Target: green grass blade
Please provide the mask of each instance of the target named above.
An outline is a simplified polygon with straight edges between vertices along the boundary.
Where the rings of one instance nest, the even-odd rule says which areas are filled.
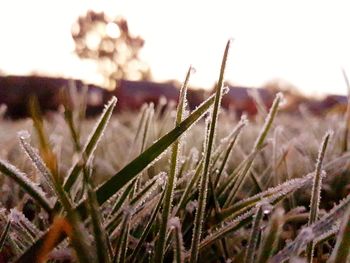
[[[315,177],[314,177],[312,190],[310,206],[310,215],[308,223],[309,227],[311,225],[317,220],[319,211],[319,207],[321,196],[322,179],[326,173],[321,171],[324,157],[331,133],[327,132],[324,137],[320,148],[317,160],[315,172]],[[307,254],[308,262],[312,262],[314,247],[314,245],[312,241],[308,246],[307,250]]]
[[[108,252],[109,250],[107,244],[107,239],[106,241],[107,236],[103,226],[102,218],[100,212],[100,208],[97,202],[96,195],[92,188],[91,179],[91,169],[88,173],[87,168],[84,168],[84,183],[86,184],[87,194],[87,201],[93,229],[93,233],[96,247],[96,251],[98,262],[106,262],[106,263],[110,262],[110,258]]]
[[[195,216],[194,227],[191,246],[191,253],[190,262],[192,263],[197,262],[198,259],[199,245],[202,233],[202,229],[204,216],[207,200],[208,187],[209,179],[209,170],[212,151],[213,146],[215,137],[217,121],[223,92],[224,82],[224,75],[231,41],[228,41],[225,50],[222,62],[219,79],[216,89],[215,100],[211,118],[210,130],[208,140],[205,159],[204,164],[203,174],[201,178],[199,190],[198,205]]]
[[[99,187],[96,191],[97,199],[100,206],[128,183],[132,181],[142,170],[151,164],[173,143],[205,114],[214,102],[214,95],[212,95],[195,110],[183,121],[176,127],[161,138],[116,174]],[[47,233],[40,238],[19,258],[18,262],[26,262],[36,257],[39,249],[44,239],[49,234]],[[86,202],[81,202],[77,208],[82,218],[86,217]],[[61,236],[57,241],[58,244],[65,236]]]
[[[83,263],[84,262],[88,262],[93,259],[93,255],[90,250],[88,242],[89,240],[88,233],[83,224],[83,221],[76,210],[74,210],[73,204],[69,198],[68,194],[64,189],[60,182],[59,182],[58,178],[54,177],[54,181],[55,189],[58,195],[59,200],[63,207],[66,212],[66,216],[73,232],[70,235],[70,239],[73,246],[76,252],[79,262]],[[89,199],[87,202],[87,206],[91,205],[90,204]]]
[[[129,219],[131,215],[131,211],[125,211],[123,219],[121,226],[121,232],[118,241],[115,251],[115,255],[113,261],[113,263],[118,263],[125,262],[127,249],[128,240],[129,228]]]
[[[280,104],[283,98],[282,94],[278,93],[275,98],[268,115],[266,118],[265,122],[260,134],[257,139],[253,148],[252,152],[255,152],[261,150],[264,146],[267,135],[277,114]],[[233,202],[236,196],[240,190],[245,181],[247,175],[254,161],[254,159],[251,160],[247,162],[232,188],[229,196],[225,202],[224,207],[226,207],[231,203]]]
[[[30,196],[46,211],[50,214],[52,210],[52,206],[45,195],[41,188],[29,179],[28,178],[24,173],[20,171],[14,166],[10,164],[6,161],[0,159],[0,172],[9,177],[13,180]]]
[[[177,178],[178,168],[178,157],[180,154],[180,144],[179,140],[174,142],[172,148],[170,168],[170,171],[165,191],[165,195],[163,207],[162,212],[162,218],[160,227],[158,240],[155,253],[155,262],[161,262],[163,259],[165,244],[166,234],[168,226],[168,221],[170,217],[173,200],[173,196]],[[182,87],[180,91],[179,104],[178,102],[177,113],[175,123],[175,127],[179,125],[182,121],[185,110],[186,104],[186,96],[189,79],[193,70],[191,66],[187,73],[186,78]]]
[[[266,231],[266,237],[263,239],[261,247],[257,259],[256,263],[266,263],[270,260],[269,259],[273,254],[277,244],[278,240],[279,237],[282,230],[283,222],[283,216],[284,212],[282,208],[277,208],[275,212],[273,214],[268,227]]]
[[[4,229],[1,234],[0,239],[0,252],[1,252],[4,246],[4,245],[9,233],[11,223],[10,220],[8,220]]]
[[[83,148],[82,159],[75,163],[68,176],[64,184],[64,189],[68,192],[76,181],[82,168],[82,161],[84,159],[86,163],[91,157],[95,150],[107,126],[109,120],[113,112],[113,110],[117,102],[117,100],[114,96],[109,102],[106,107],[100,118],[87,141],[87,142]]]
[[[253,263],[254,261],[256,251],[258,244],[258,240],[260,232],[261,225],[264,213],[265,207],[267,204],[264,203],[260,205],[259,206],[255,215],[254,214],[253,224],[245,255],[245,259],[244,262],[247,263]]]
[[[215,180],[213,184],[215,187],[217,186],[220,179],[222,173],[224,169],[229,158],[233,148],[242,130],[247,124],[248,123],[246,118],[244,117],[243,117],[234,129],[232,133],[231,133],[229,137],[231,138],[228,143],[228,146],[224,154],[224,157],[222,161],[218,172],[215,176]]]
[[[185,208],[186,206],[192,190],[197,183],[199,179],[202,172],[203,166],[203,160],[201,160],[198,164],[195,171],[194,175],[191,177],[190,181],[186,186],[185,190],[182,195],[177,205],[174,209],[173,216],[177,215],[180,210]]]
[[[139,260],[138,256],[145,241],[150,232],[153,225],[155,221],[162,204],[164,199],[165,194],[164,190],[162,194],[162,195],[152,213],[143,232],[142,233],[140,238],[130,258],[130,261],[135,263]]]

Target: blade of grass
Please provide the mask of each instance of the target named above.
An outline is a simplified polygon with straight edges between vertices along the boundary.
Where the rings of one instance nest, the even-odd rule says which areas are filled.
[[[19,140],[22,147],[32,162],[32,163],[40,173],[42,176],[42,178],[48,187],[50,192],[50,194],[56,194],[54,188],[52,175],[50,171],[40,156],[35,150],[29,143],[29,142],[26,140],[30,138],[30,134],[26,131],[22,131],[18,133]]]
[[[214,102],[214,95],[212,95],[195,110],[183,121],[176,127],[161,138],[117,173],[104,183],[96,190],[97,200],[100,206],[128,183],[132,181],[140,172],[159,158],[160,155],[175,141],[201,118],[208,110]],[[18,262],[27,262],[33,258],[34,258],[48,233],[47,233],[41,237],[19,258]],[[82,218],[86,217],[86,205],[85,201],[82,201],[75,210],[78,210]],[[65,235],[61,235],[57,242],[58,244],[65,236]]]
[[[322,171],[321,172],[322,168],[323,161],[328,143],[331,135],[331,132],[327,132],[324,137],[321,146],[319,150],[318,156],[316,164],[315,175],[313,182],[311,198],[310,207],[310,215],[308,223],[309,227],[311,225],[317,220],[319,212],[319,207],[321,196],[322,179],[325,175],[325,171],[323,174]],[[308,245],[307,252],[307,256],[308,262],[312,262],[314,247],[314,243],[312,242]]]
[[[310,226],[303,228],[295,239],[295,240],[289,243],[280,251],[273,257],[271,258],[271,262],[275,263],[284,261],[288,259],[292,254],[299,255],[306,247],[306,245],[314,239],[319,240],[330,231],[334,231],[334,227],[339,229],[339,220],[342,218],[349,207],[350,203],[350,195],[349,195],[339,203],[339,204],[332,208],[330,212],[326,214],[320,219]]]
[[[179,139],[174,142],[172,148],[170,168],[170,171],[165,191],[165,195],[162,212],[162,216],[158,240],[155,252],[155,262],[162,262],[163,260],[165,244],[166,234],[168,226],[168,221],[170,217],[173,200],[173,196],[177,178],[178,168],[178,157],[180,154],[180,143]],[[179,104],[178,102],[177,113],[175,123],[175,127],[181,123],[185,111],[186,103],[186,96],[189,79],[193,70],[191,66],[188,70],[184,83],[180,91]]]
[[[283,222],[283,213],[284,213],[283,209],[277,208],[275,212],[273,214],[268,227],[266,231],[266,236],[263,240],[263,242],[260,249],[260,252],[257,258],[257,263],[266,263],[270,260],[269,259],[273,254],[275,249],[278,242],[278,239],[282,230]]]
[[[242,130],[248,123],[246,117],[242,117],[240,121],[234,129],[232,133],[231,134],[231,139],[228,143],[228,145],[229,145],[224,154],[224,157],[221,163],[218,173],[217,172],[214,183],[215,188],[217,186],[220,179],[222,173],[226,165],[231,153],[234,146]]]
[[[209,171],[211,155],[215,137],[216,129],[216,125],[218,117],[220,107],[224,84],[224,74],[228,57],[228,54],[231,43],[231,39],[227,44],[225,50],[220,71],[219,80],[216,89],[215,100],[211,118],[210,130],[208,140],[204,165],[203,173],[201,179],[199,188],[198,207],[196,211],[191,247],[191,251],[190,262],[192,263],[197,262],[198,258],[199,244],[200,242],[204,216],[206,205],[208,188],[209,176]]]
[[[131,211],[128,211],[128,208],[126,208],[123,219],[121,227],[121,232],[118,241],[115,251],[115,257],[114,255],[113,263],[118,263],[125,262],[127,246],[128,241],[129,227],[129,219],[131,215]]]
[[[88,167],[84,167],[84,172],[83,170],[84,178],[84,183],[86,184],[88,208],[93,228],[94,239],[95,241],[97,258],[98,262],[102,262],[109,263],[110,259],[108,252],[109,251],[106,238],[108,237],[103,227],[102,219],[100,214],[100,210],[99,206],[97,202],[96,195],[92,188],[91,177],[92,171]]]
[[[248,243],[247,249],[246,250],[244,263],[252,263],[254,262],[255,254],[258,244],[258,238],[260,233],[260,229],[264,213],[264,206],[267,204],[260,204],[255,215],[254,214],[253,225],[251,231],[250,237]]]
[[[52,210],[52,206],[39,186],[37,185],[28,178],[27,175],[20,171],[14,166],[10,164],[6,161],[0,159],[0,172],[9,177],[13,180],[30,196],[46,211],[50,214]]]
[[[85,146],[83,148],[82,155],[82,159],[76,162],[68,175],[64,184],[64,190],[69,192],[71,188],[76,181],[82,168],[82,161],[83,159],[87,162],[91,157],[95,150],[106,128],[109,120],[112,114],[117,101],[116,97],[113,97],[106,106],[104,111],[101,116],[86,142]]]
[[[281,93],[278,93],[275,98],[268,115],[266,118],[265,122],[260,134],[257,139],[253,148],[252,152],[254,152],[258,151],[264,146],[265,140],[279,109],[279,106],[283,97]],[[224,204],[224,207],[226,207],[233,202],[236,196],[240,190],[245,181],[247,175],[254,161],[254,159],[251,160],[247,162],[232,188],[229,195]]]
[[[161,206],[163,202],[165,194],[165,190],[164,192],[163,190],[162,195],[157,204],[151,215],[143,232],[142,233],[140,238],[130,258],[130,262],[134,262],[135,263],[139,260],[138,256],[145,241],[148,235],[149,234],[154,223]]]

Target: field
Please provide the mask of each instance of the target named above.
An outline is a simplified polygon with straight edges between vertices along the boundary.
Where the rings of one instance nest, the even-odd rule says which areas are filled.
[[[350,196],[348,129],[349,113],[328,115],[321,119],[305,112],[299,116],[278,112],[283,105],[283,94],[277,94],[271,109],[259,105],[259,113],[254,119],[238,118],[232,112],[220,110],[220,101],[226,91],[222,84],[227,54],[226,50],[216,92],[191,113],[186,109],[186,89],[191,72],[190,68],[180,94],[177,109],[172,103],[146,105],[137,113],[126,112],[112,116],[113,109],[119,106],[115,97],[110,101],[99,119],[84,119],[84,98],[78,96],[70,99],[63,111],[43,119],[34,102],[32,106],[32,118],[16,122],[0,119],[0,187],[0,261],[43,262],[253,262],[347,262],[349,250]]]

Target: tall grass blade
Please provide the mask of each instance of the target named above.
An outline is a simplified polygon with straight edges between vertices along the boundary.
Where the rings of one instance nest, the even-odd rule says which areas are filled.
[[[126,208],[124,215],[123,221],[121,225],[121,232],[118,241],[115,251],[115,257],[114,255],[113,263],[118,263],[125,262],[127,249],[128,240],[129,228],[129,219],[131,215],[131,211],[128,211],[128,208]]]
[[[140,238],[130,258],[130,261],[136,263],[138,260],[138,256],[145,241],[150,232],[153,225],[160,209],[164,199],[165,193],[163,190],[162,195],[152,213],[143,232],[142,233]]]
[[[232,133],[230,134],[229,138],[231,138],[228,142],[228,146],[224,154],[224,157],[222,161],[219,169],[217,174],[215,175],[215,179],[214,183],[213,183],[215,187],[217,186],[221,176],[223,172],[229,158],[233,148],[243,128],[248,124],[248,119],[247,121],[246,117],[242,117],[240,121],[234,129]]]
[[[223,93],[222,91],[224,86],[224,76],[228,55],[229,50],[231,43],[231,39],[227,44],[225,50],[222,62],[219,79],[216,89],[215,100],[213,109],[211,117],[210,129],[207,146],[205,159],[204,163],[203,174],[201,178],[199,189],[198,206],[195,217],[193,233],[191,247],[191,253],[190,262],[192,263],[197,262],[198,258],[198,254],[200,239],[201,239],[203,222],[207,199],[208,186],[209,180],[209,172],[212,150],[214,142],[216,131],[216,126],[222,97]]]
[[[142,170],[151,164],[175,141],[193,125],[205,114],[213,103],[216,96],[212,95],[195,110],[183,121],[176,127],[161,138],[117,173],[103,184],[96,190],[97,200],[100,205],[102,204],[110,198],[128,183],[132,181]],[[35,258],[42,243],[45,238],[49,233],[49,232],[42,236],[24,253],[23,253],[18,262],[26,262],[30,259]],[[86,202],[81,202],[76,209],[77,209],[82,218],[86,217]],[[66,236],[61,236],[59,240],[56,241],[57,245]]]
[[[248,263],[252,263],[254,262],[255,254],[258,244],[258,240],[260,232],[261,225],[264,213],[265,207],[267,204],[264,203],[260,205],[259,206],[255,215],[254,214],[253,224],[248,244],[245,255],[245,258],[244,262]]]
[[[170,217],[173,200],[174,189],[176,184],[178,169],[178,157],[180,154],[180,144],[179,140],[174,142],[172,147],[170,169],[170,171],[165,191],[165,195],[164,202],[162,210],[162,218],[159,233],[158,240],[155,253],[155,262],[160,262],[163,260],[165,244],[166,234],[168,226],[168,221]],[[186,104],[186,98],[187,88],[190,76],[193,70],[191,66],[187,73],[186,78],[182,87],[180,91],[179,104],[178,102],[177,113],[175,123],[175,127],[179,125],[182,121],[185,110]]]
[[[82,159],[76,162],[70,172],[64,184],[64,190],[68,192],[76,181],[82,168],[82,162],[86,162],[90,159],[96,148],[107,126],[109,120],[113,112],[113,110],[117,102],[117,98],[113,97],[106,106],[104,111],[101,116],[86,142],[85,146],[83,148],[82,155]]]
[[[92,224],[95,243],[96,247],[96,251],[98,262],[106,262],[106,263],[110,262],[110,258],[108,252],[109,251],[106,238],[108,237],[103,227],[102,218],[100,212],[100,208],[97,202],[96,195],[92,188],[91,175],[92,171],[86,167],[84,169],[84,183],[86,184],[87,194],[87,198],[88,206]]]
[[[317,220],[319,212],[319,206],[321,197],[322,177],[326,176],[325,175],[325,171],[323,174],[321,171],[324,157],[331,133],[327,132],[324,137],[320,148],[316,164],[315,175],[313,182],[313,183],[310,206],[310,215],[308,223],[309,227],[311,225]],[[314,245],[312,241],[308,246],[307,250],[307,254],[308,262],[312,262],[313,255]]]

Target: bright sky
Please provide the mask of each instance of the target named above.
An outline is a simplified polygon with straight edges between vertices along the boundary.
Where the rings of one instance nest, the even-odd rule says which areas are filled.
[[[235,84],[247,86],[259,86],[272,79],[279,78],[290,82],[306,93],[331,93],[346,94],[346,88],[341,72],[341,66],[350,74],[350,18],[349,11],[350,3],[346,1],[336,1],[260,0],[255,1],[243,0],[239,1],[229,0],[206,1],[182,0],[173,1],[157,0],[138,1],[134,0],[73,0],[49,1],[45,0],[31,1],[0,1],[0,69],[10,74],[25,74],[37,72],[54,75],[83,78],[89,81],[98,81],[95,65],[80,61],[74,54],[74,43],[70,36],[71,26],[78,16],[85,13],[88,8],[107,11],[108,15],[123,15],[128,21],[130,30],[133,34],[142,36],[146,42],[140,57],[149,64],[155,80],[160,81],[171,79],[183,80],[188,67],[191,63],[197,70],[191,81],[192,85],[207,88],[212,87],[218,76],[221,58],[226,42],[229,38],[234,38],[226,78]]]

